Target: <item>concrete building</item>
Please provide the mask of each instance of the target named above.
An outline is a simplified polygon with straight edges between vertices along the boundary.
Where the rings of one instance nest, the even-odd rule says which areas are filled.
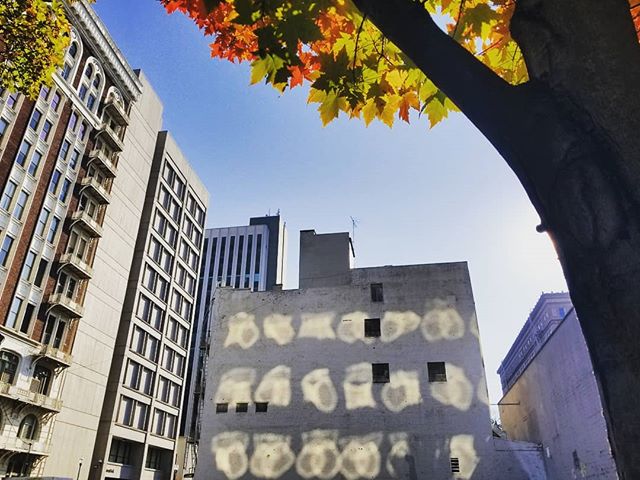
[[[202,404],[204,381],[202,374],[204,358],[208,349],[210,308],[217,287],[228,287],[249,289],[253,291],[268,291],[283,286],[286,266],[286,227],[279,214],[274,216],[256,217],[250,219],[248,226],[227,227],[206,229],[202,261],[200,267],[199,289],[196,302],[195,319],[189,357],[190,358],[184,404],[185,410],[180,427],[181,445],[183,449],[180,476],[193,476],[196,462],[199,433],[199,411]]]
[[[516,445],[493,436],[474,302],[466,262],[350,269],[351,246],[348,234],[317,235],[314,231],[302,231],[300,243],[301,289],[264,292],[219,288],[214,299],[211,326],[211,346],[206,367],[207,386],[202,414],[202,433],[195,479],[303,478],[384,479],[541,479],[545,478],[540,449],[528,443]]]
[[[115,352],[111,365],[107,389],[91,464],[100,474],[93,478],[154,479],[174,479],[175,451],[181,412],[191,330],[193,320],[208,193],[169,134],[162,131],[158,138],[139,232],[116,342]]]
[[[616,469],[608,440],[602,405],[589,354],[578,320],[567,294],[543,294],[537,304],[518,337],[516,350],[511,349],[500,371],[505,393],[499,404],[502,426],[511,439],[538,443],[543,447],[548,479],[555,480],[589,478],[607,480],[617,479]],[[522,357],[526,362],[519,364],[510,360],[519,356],[519,351],[524,349]],[[525,345],[535,345],[535,353],[531,353],[531,349]]]

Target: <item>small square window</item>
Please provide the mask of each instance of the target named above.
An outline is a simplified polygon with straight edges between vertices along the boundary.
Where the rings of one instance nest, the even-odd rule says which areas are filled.
[[[255,407],[256,414],[257,413],[266,413],[268,408],[268,402],[256,402]]]
[[[459,458],[453,457],[450,458],[450,462],[451,472],[454,473],[459,473],[460,471],[460,465]]]
[[[228,403],[217,403],[216,406],[216,413],[227,413],[228,411]]]
[[[381,326],[379,317],[372,319],[365,319],[364,330],[365,337],[381,337]]]
[[[428,362],[427,366],[429,382],[446,382],[447,380],[445,362]]]
[[[370,285],[371,291],[371,301],[374,302],[382,302],[384,301],[383,292],[383,284],[381,283],[374,283]]]
[[[373,380],[372,378],[373,383],[389,383],[389,363],[372,363],[372,374]]]
[[[236,413],[244,413],[248,412],[248,403],[236,403]]]

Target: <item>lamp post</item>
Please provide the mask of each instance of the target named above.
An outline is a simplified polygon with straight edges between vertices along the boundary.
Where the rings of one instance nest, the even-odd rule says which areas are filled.
[[[76,480],[79,480],[82,466],[84,460],[81,456],[81,458],[79,458],[78,466],[78,470],[76,478]]]
[[[33,443],[34,442],[30,441],[26,443],[28,444],[28,450],[26,459],[23,465],[23,473],[21,474],[26,475],[28,472],[30,476],[30,465],[31,451]],[[29,470],[29,472],[26,471]]]

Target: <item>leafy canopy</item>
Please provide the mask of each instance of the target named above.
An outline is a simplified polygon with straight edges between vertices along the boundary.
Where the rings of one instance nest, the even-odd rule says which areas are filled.
[[[65,50],[69,43],[70,26],[64,14],[64,8],[61,0],[0,0],[0,85],[12,91],[20,91],[33,98],[36,97],[42,85],[51,85],[53,73],[62,66]]]
[[[361,13],[350,0],[161,0],[168,12],[180,11],[190,16],[205,35],[212,36],[211,55],[234,62],[251,61],[251,83],[265,81],[281,91],[310,82],[309,102],[317,103],[322,121],[326,124],[343,112],[352,117],[362,118],[367,125],[374,119],[379,119],[391,127],[397,117],[409,123],[411,113],[426,114],[432,127],[457,107],[420,70],[369,21]],[[517,44],[510,36],[509,23],[515,4],[514,0],[420,0],[424,6],[453,38],[508,82],[517,84],[527,80],[526,68]],[[640,28],[640,8],[634,18]]]

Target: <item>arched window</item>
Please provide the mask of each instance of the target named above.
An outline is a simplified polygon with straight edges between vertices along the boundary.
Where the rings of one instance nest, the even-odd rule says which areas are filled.
[[[97,60],[93,57],[89,57],[86,62],[86,64],[83,77],[78,88],[78,94],[81,99],[90,110],[95,113],[98,107],[99,101],[102,95],[103,87],[102,74],[102,70]]]
[[[31,388],[31,392],[39,393],[44,395],[48,395],[49,393],[52,376],[52,372],[47,368],[37,365],[34,370],[33,378]]]
[[[11,384],[13,384],[15,379],[18,367],[19,361],[19,356],[11,352],[5,351],[0,351],[0,382]]]
[[[25,416],[20,424],[18,432],[18,437],[24,440],[34,440],[37,436],[38,425],[38,421],[35,415],[31,414]]]
[[[78,66],[82,51],[82,44],[79,36],[74,29],[72,29],[70,46],[65,55],[63,67],[61,72],[61,76],[70,83],[73,82],[73,79]]]

